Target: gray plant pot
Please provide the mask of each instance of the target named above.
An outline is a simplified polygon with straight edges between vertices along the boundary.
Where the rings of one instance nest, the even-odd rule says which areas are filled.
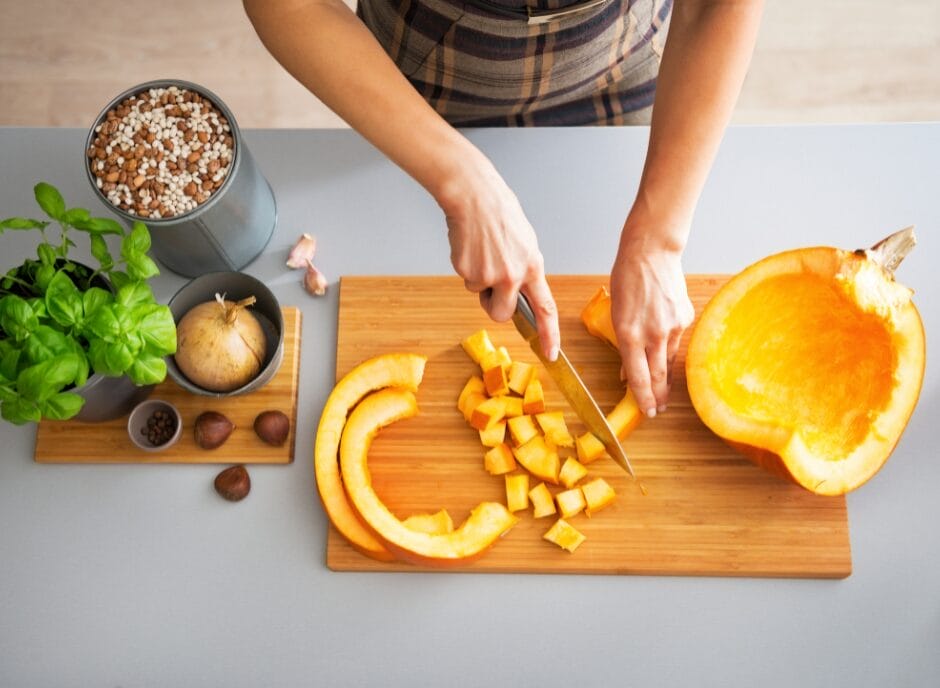
[[[137,386],[127,376],[111,377],[98,374],[91,374],[85,384],[70,391],[82,396],[86,401],[81,410],[73,419],[84,422],[100,422],[116,419],[128,414],[139,403],[148,397],[154,389],[155,385]]]

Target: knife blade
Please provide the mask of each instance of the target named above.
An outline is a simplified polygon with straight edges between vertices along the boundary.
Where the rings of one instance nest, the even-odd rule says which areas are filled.
[[[560,348],[556,361],[549,361],[544,355],[536,326],[536,319],[527,298],[520,293],[512,320],[517,330],[547,370],[571,406],[590,432],[600,440],[611,457],[636,481],[636,475],[619,441],[592,395],[564,352]]]

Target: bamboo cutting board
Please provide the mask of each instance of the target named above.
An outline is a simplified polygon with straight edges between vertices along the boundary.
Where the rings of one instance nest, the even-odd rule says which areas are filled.
[[[634,574],[845,578],[852,572],[845,497],[821,497],[769,475],[738,455],[701,423],[689,401],[684,372],[687,332],[677,359],[668,412],[644,421],[623,443],[647,495],[607,457],[588,465],[589,477],[603,476],[619,495],[613,505],[589,518],[581,513],[570,522],[588,538],[573,555],[542,539],[555,517],[532,519],[531,510],[517,513],[522,520],[479,560],[458,570],[477,572]],[[420,416],[386,427],[374,441],[368,462],[377,493],[398,517],[447,508],[457,525],[479,501],[505,501],[504,478],[485,473],[480,438],[456,409],[456,399],[465,381],[479,369],[462,350],[460,340],[480,328],[487,328],[495,345],[505,345],[515,359],[539,363],[510,323],[493,324],[457,277],[344,277],[341,281],[337,351],[337,380],[363,359],[396,350],[427,355],[424,379],[418,393]],[[563,347],[606,413],[625,392],[619,381],[619,358],[612,348],[585,332],[579,312],[606,276],[555,276],[549,278],[559,308]],[[376,562],[360,554],[330,526],[326,557],[328,567],[341,571],[415,571],[421,569],[405,564]],[[539,367],[549,410],[563,410],[573,435],[585,431],[543,368]],[[688,276],[689,292],[698,313],[727,276]]]
[[[164,463],[286,464],[293,461],[294,454],[301,330],[301,313],[297,307],[282,307],[284,323],[284,352],[281,365],[273,378],[261,388],[248,394],[225,398],[217,398],[195,395],[185,390],[169,378],[155,387],[148,398],[170,401],[181,413],[183,426],[182,433],[176,444],[161,451],[148,452],[138,448],[130,441],[127,432],[128,417],[97,423],[85,423],[74,421],[42,421],[38,426],[33,460],[39,463],[135,463],[159,464]],[[237,427],[223,445],[213,450],[202,449],[194,443],[193,422],[200,413],[211,410],[224,413]],[[267,445],[258,438],[253,429],[253,422],[258,413],[270,409],[283,410],[291,420],[290,434],[284,445],[277,447]]]

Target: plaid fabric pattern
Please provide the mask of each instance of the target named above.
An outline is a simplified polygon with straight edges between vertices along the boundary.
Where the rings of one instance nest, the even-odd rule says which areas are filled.
[[[601,7],[544,24],[529,26],[526,21],[490,13],[458,0],[359,0],[357,13],[412,84],[447,121],[459,126],[546,126],[648,124],[660,60],[673,0],[612,0]],[[555,9],[573,4],[578,0],[528,0],[533,9]],[[508,7],[525,7],[525,0],[497,0]]]

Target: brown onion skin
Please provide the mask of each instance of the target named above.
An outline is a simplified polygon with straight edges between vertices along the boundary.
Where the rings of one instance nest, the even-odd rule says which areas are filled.
[[[237,302],[227,301],[217,295],[217,300],[199,304],[186,313],[177,325],[177,352],[174,359],[181,372],[193,383],[207,390],[215,392],[229,392],[245,385],[260,373],[266,352],[266,339],[260,322],[246,307],[254,302],[254,297]]]

